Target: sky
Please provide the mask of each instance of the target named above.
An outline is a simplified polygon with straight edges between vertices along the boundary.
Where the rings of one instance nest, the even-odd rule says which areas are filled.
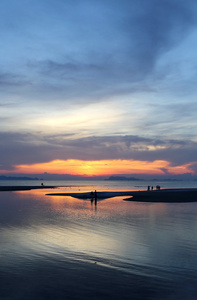
[[[63,174],[87,177],[119,175],[140,177],[181,178],[197,178],[197,114],[197,3],[192,0],[37,0],[7,0],[0,3],[0,174],[7,175]]]

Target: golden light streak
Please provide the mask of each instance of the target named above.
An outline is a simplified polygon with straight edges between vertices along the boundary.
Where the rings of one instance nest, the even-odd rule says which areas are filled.
[[[153,174],[164,175],[164,171],[161,169],[165,169],[169,173],[173,175],[181,174],[186,173],[192,173],[192,171],[189,164],[182,165],[178,166],[171,166],[169,162],[162,160],[158,160],[150,162],[149,161],[129,160],[109,160],[93,161],[71,160],[54,160],[54,161],[29,165],[16,165],[14,171],[11,173],[34,174],[41,174],[45,172],[52,174],[65,174],[85,176],[105,176],[115,174]],[[1,173],[9,173],[5,171]]]

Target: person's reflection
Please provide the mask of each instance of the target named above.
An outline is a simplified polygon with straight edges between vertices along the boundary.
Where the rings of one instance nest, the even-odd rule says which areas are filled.
[[[97,210],[97,193],[95,189],[95,213]]]

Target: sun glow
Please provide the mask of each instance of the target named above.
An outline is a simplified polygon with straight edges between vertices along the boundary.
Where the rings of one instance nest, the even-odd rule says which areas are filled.
[[[65,174],[85,176],[105,176],[115,174],[155,174],[162,175],[166,172],[172,174],[181,174],[189,172],[191,173],[190,166],[189,164],[182,165],[178,166],[171,166],[169,162],[162,160],[158,160],[151,162],[147,161],[129,160],[109,160],[93,161],[71,160],[54,160],[54,161],[29,165],[16,165],[14,171],[11,173],[36,174],[40,174],[46,172],[52,174]],[[6,174],[6,171],[2,172]]]

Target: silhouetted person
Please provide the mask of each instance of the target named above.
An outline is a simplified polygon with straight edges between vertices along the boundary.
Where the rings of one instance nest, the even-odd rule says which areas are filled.
[[[97,193],[95,189],[95,205],[97,205]]]
[[[148,186],[147,190],[150,191],[150,186]]]

